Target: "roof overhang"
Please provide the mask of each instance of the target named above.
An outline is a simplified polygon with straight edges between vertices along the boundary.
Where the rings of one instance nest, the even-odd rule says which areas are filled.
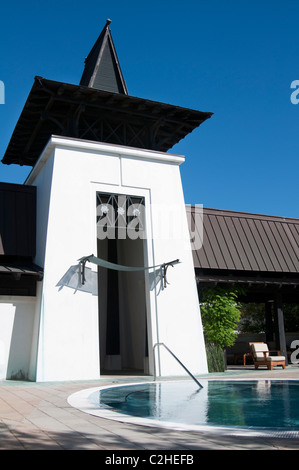
[[[14,276],[13,277],[16,281],[22,276],[28,276],[40,282],[43,278],[43,269],[30,261],[31,260],[18,260],[14,259],[10,260],[0,259],[0,275]]]
[[[229,284],[246,284],[250,286],[252,285],[275,286],[281,287],[284,286],[290,286],[295,288],[299,287],[299,277],[298,273],[294,273],[294,275],[285,275],[285,273],[273,273],[273,276],[269,273],[260,273],[262,272],[254,273],[244,272],[240,273],[226,272],[210,272],[210,270],[201,270],[195,269],[197,283],[216,284],[222,283]]]
[[[43,280],[43,270],[29,259],[20,259],[13,257],[12,259],[8,259],[5,257],[1,257],[0,262],[0,296],[10,296],[35,297],[37,292],[37,282]]]
[[[198,111],[121,94],[98,90],[84,86],[74,85],[48,80],[41,77],[35,77],[34,83],[15,128],[5,154],[2,160],[4,164],[34,165],[52,135],[57,135],[111,143],[166,152],[207,119],[211,117],[212,113]]]
[[[298,273],[280,273],[235,271],[202,269],[196,268],[195,272],[200,298],[203,288],[220,287],[229,288],[238,286],[244,288],[244,293],[239,295],[239,300],[246,302],[263,302],[275,300],[278,295],[282,295],[284,303],[298,303],[299,299],[299,277]]]

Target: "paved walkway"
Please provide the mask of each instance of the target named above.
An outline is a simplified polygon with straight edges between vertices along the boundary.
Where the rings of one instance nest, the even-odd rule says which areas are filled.
[[[299,443],[297,439],[258,438],[220,435],[200,432],[176,431],[121,423],[93,416],[82,412],[70,406],[67,401],[68,396],[83,389],[112,384],[148,380],[146,377],[120,377],[107,376],[96,381],[59,383],[35,383],[8,381],[0,381],[0,450],[8,449],[21,450],[131,450],[148,450],[152,451],[161,450],[269,450],[299,449]],[[262,369],[255,371],[250,368],[230,371],[223,374],[209,375],[209,379],[215,377],[223,379],[232,378],[286,378],[299,379],[299,366],[289,366],[283,372],[280,368],[272,372]],[[201,377],[202,382],[208,377]]]

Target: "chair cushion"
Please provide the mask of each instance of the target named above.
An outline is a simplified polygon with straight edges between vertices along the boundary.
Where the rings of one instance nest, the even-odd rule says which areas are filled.
[[[255,359],[259,361],[261,361],[265,359],[264,351],[265,352],[266,352],[268,357],[269,351],[268,347],[266,343],[253,343],[252,345]]]
[[[285,357],[283,356],[268,356],[267,359],[267,361],[271,361],[275,362],[276,361],[285,361]]]

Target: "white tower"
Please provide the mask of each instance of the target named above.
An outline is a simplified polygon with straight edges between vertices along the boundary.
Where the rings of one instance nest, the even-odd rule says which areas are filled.
[[[37,242],[35,263],[44,269],[43,281],[39,283],[32,349],[34,379],[38,381],[95,379],[108,371],[134,372],[167,376],[185,374],[184,370],[165,348],[155,348],[156,343],[164,343],[194,375],[207,372],[205,349],[195,279],[190,239],[179,167],[185,160],[183,156],[168,153],[169,149],[208,118],[211,114],[129,96],[123,77],[107,21],[106,25],[87,58],[80,85],[71,85],[36,77],[35,81],[3,161],[7,163],[20,163],[34,166],[25,184],[37,187]],[[163,264],[179,259],[179,263],[168,267],[166,279]],[[78,261],[83,257],[89,257],[85,265]],[[105,265],[104,261],[114,263],[117,268]]]

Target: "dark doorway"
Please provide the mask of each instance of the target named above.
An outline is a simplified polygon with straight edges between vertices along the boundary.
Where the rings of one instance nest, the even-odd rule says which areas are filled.
[[[101,374],[116,373],[137,374],[148,373],[146,296],[145,291],[145,271],[127,271],[107,269],[99,267],[98,272],[99,331],[100,349],[100,360]],[[142,202],[141,198],[135,198],[126,196],[99,194],[97,198],[97,204],[98,222],[102,223],[100,236],[97,241],[98,257],[122,266],[145,267],[145,241],[142,236],[143,220],[136,221],[136,213],[141,218]],[[132,203],[136,211],[135,217],[131,217],[132,209]],[[134,229],[134,233],[129,231]]]

